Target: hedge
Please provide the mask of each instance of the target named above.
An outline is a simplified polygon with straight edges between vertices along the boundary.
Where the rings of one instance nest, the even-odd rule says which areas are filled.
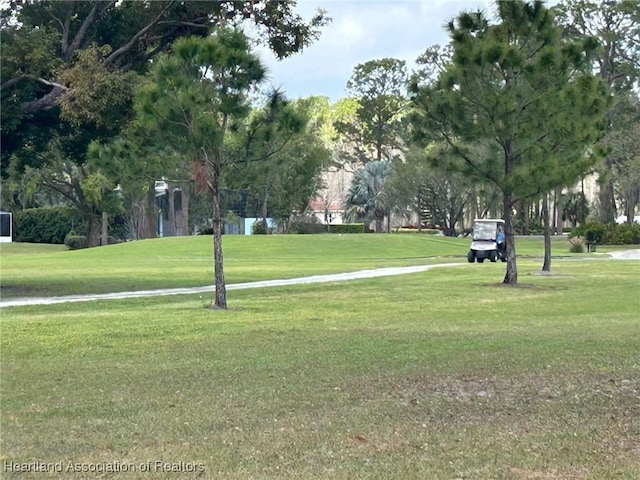
[[[67,207],[51,207],[49,208],[35,208],[22,210],[15,213],[15,221],[16,241],[21,242],[63,244],[68,233],[76,228],[82,228],[82,219],[79,213],[74,209]]]
[[[328,233],[335,234],[341,234],[364,233],[364,223],[351,223],[349,224],[332,224],[327,226]]]
[[[417,234],[415,233],[426,234],[437,235],[442,234],[442,230],[437,229],[425,228],[421,228],[423,229],[419,230],[416,228],[399,228],[394,230],[394,233],[406,233]]]
[[[592,236],[595,238],[597,244],[614,245],[623,245],[640,244],[640,224],[616,224],[614,223],[606,224],[591,222],[577,228],[570,238],[577,237],[588,238]]]
[[[319,222],[316,217],[301,216],[295,219],[290,222],[288,228],[288,233],[293,234],[318,234],[327,232],[327,226]]]

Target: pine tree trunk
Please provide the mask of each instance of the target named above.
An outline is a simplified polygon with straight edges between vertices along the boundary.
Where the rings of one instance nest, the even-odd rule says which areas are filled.
[[[156,204],[155,191],[155,181],[151,180],[148,185],[147,202],[145,213],[144,238],[156,238],[158,234],[157,233],[158,209]]]
[[[530,202],[527,200],[523,200],[522,203],[523,214],[524,222],[523,235],[529,235],[530,229]]]
[[[383,223],[384,217],[380,217],[380,216],[376,214],[375,217],[375,233],[382,233],[383,229]]]
[[[548,194],[543,195],[542,211],[544,234],[544,259],[542,269],[543,272],[551,272],[551,234],[548,196]]]
[[[175,199],[175,193],[173,184],[171,182],[167,182],[167,198],[168,220],[168,230],[170,230],[163,235],[166,236],[174,236],[176,233],[176,222]]]
[[[191,184],[188,182],[184,183],[182,188],[181,203],[181,209],[177,220],[177,234],[182,236],[189,235],[189,210],[190,192]]]
[[[102,222],[101,225],[101,245],[104,246],[108,245],[108,216],[107,212],[103,211],[101,217]]]
[[[558,188],[555,193],[555,204],[554,202],[555,210],[555,235],[562,235],[563,231],[563,215],[564,217],[563,207],[561,202],[562,192],[562,188]]]
[[[101,228],[98,218],[95,213],[91,212],[87,212],[84,214],[85,224],[85,247],[94,247],[99,245],[100,233]]]
[[[222,222],[220,206],[220,191],[219,187],[221,166],[222,159],[220,157],[221,153],[217,151],[212,167],[212,180],[211,178],[212,201],[213,245],[214,267],[215,293],[215,297],[214,306],[222,309],[227,309],[226,294],[226,287],[223,268],[222,237]]]
[[[145,205],[144,200],[132,199],[127,214],[127,222],[128,236],[133,239],[137,240],[142,238],[143,229],[145,221]]]
[[[608,176],[600,179],[599,184],[599,205],[600,203],[599,219],[601,223],[610,223],[615,221],[616,213],[616,207],[614,193],[614,188],[612,180]]]
[[[267,221],[268,211],[268,204],[269,194],[268,187],[265,187],[265,189],[262,207],[262,219],[264,223],[265,230],[265,234],[268,234],[268,225]]]
[[[517,272],[517,268],[515,244],[512,221],[512,202],[510,194],[505,193],[503,196],[503,204],[505,227],[505,241],[507,260],[507,267],[505,276],[503,282],[505,284],[513,285],[517,284],[518,277]]]
[[[634,185],[630,185],[625,189],[624,196],[624,214],[626,217],[626,223],[630,225],[634,224],[635,211],[635,207],[640,204],[640,185],[634,182]]]
[[[635,212],[634,204],[627,200],[626,205],[625,203],[624,213],[626,217],[626,223],[629,225],[633,225],[634,222]]]

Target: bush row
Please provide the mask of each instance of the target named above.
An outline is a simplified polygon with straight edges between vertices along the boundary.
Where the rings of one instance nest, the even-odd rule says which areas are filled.
[[[348,234],[365,233],[365,225],[362,223],[348,223],[346,224],[326,225],[328,233],[335,234]]]
[[[56,207],[52,208],[38,208],[26,209],[15,213],[15,223],[16,241],[20,242],[39,243],[46,243],[63,244],[68,233],[74,229],[82,227],[82,218],[76,210],[66,207]]]
[[[288,227],[288,232],[294,234],[316,234],[325,233],[340,234],[361,233],[365,233],[365,227],[363,223],[337,224],[331,224],[329,225],[323,224],[314,216],[302,215],[292,220]]]
[[[437,229],[433,228],[423,228],[420,230],[413,228],[409,228],[401,227],[403,228],[394,229],[394,232],[399,233],[413,233],[413,234],[417,233],[437,235],[442,233],[442,230]]]
[[[640,224],[614,224],[616,223],[605,224],[592,222],[579,226],[569,237],[581,237],[589,241],[593,238],[598,244],[615,245],[623,245],[640,244]]]

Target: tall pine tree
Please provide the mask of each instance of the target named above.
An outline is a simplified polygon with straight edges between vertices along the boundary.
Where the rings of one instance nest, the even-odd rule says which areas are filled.
[[[595,155],[589,148],[601,136],[609,97],[605,84],[588,70],[590,56],[598,46],[591,37],[573,41],[562,39],[551,12],[542,1],[498,0],[497,5],[497,23],[491,24],[483,12],[462,13],[448,25],[453,51],[452,61],[435,82],[424,85],[417,79],[411,85],[414,107],[412,122],[417,137],[427,141],[445,141],[453,155],[445,155],[433,160],[448,169],[458,171],[481,182],[494,184],[502,193],[507,247],[507,270],[503,283],[516,284],[518,276],[512,222],[512,210],[517,201],[540,194],[572,182],[594,165]]]

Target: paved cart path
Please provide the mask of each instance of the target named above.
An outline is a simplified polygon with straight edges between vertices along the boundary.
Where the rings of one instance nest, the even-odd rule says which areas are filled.
[[[400,267],[391,267],[334,274],[317,275],[287,279],[268,280],[227,285],[227,290],[245,289],[306,284],[335,282],[406,274],[422,272],[435,268],[465,265],[465,263],[444,263],[440,264]],[[40,305],[48,305],[61,303],[134,298],[203,293],[210,293],[214,291],[214,286],[210,286],[133,291],[118,292],[103,294],[92,294],[51,297],[41,297],[19,298],[0,300],[0,308],[19,306]],[[640,260],[640,249],[629,250],[606,253],[609,258],[620,260]]]
[[[634,250],[617,251],[613,252],[609,252],[607,255],[614,259],[625,260],[640,260],[640,249],[632,249]]]
[[[391,267],[357,271],[345,273],[318,275],[286,279],[281,279],[232,284],[227,284],[227,290],[269,287],[344,281],[416,273],[440,267],[450,267],[464,265],[464,263],[446,263],[440,264],[400,267]],[[90,294],[48,297],[15,298],[0,301],[0,308],[19,306],[40,305],[48,305],[62,303],[98,300],[123,299],[160,296],[205,293],[214,292],[214,286],[210,286],[148,290],[118,292],[103,294]]]

